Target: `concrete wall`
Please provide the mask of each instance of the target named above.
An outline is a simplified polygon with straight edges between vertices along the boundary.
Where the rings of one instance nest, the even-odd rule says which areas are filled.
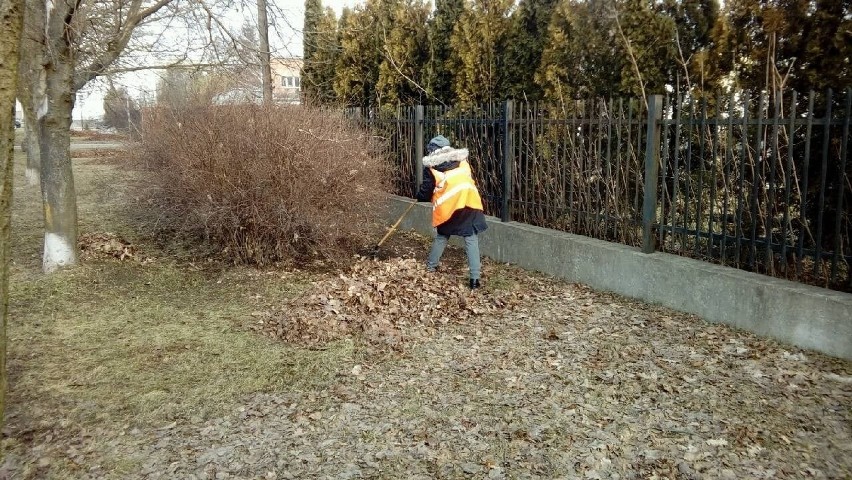
[[[643,254],[636,248],[514,222],[503,223],[493,217],[488,217],[489,230],[479,239],[482,254],[495,260],[509,263],[608,291],[697,315],[708,321],[723,323],[797,346],[852,360],[852,295],[765,276],[664,253]],[[422,203],[412,210],[399,227],[403,230],[413,230],[431,236],[431,205]],[[400,216],[411,200],[392,196],[387,217],[392,222]]]

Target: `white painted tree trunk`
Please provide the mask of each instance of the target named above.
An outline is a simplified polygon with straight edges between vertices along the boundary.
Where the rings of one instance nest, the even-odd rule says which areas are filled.
[[[74,61],[67,36],[49,36],[51,47],[43,70],[45,93],[42,104],[36,106],[38,121],[41,162],[41,182],[45,229],[43,259],[43,270],[48,273],[77,263],[77,209],[70,151],[70,130],[74,97],[73,81],[74,75]]]

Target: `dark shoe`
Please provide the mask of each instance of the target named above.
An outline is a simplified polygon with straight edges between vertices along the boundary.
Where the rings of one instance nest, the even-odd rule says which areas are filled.
[[[469,285],[470,289],[476,289],[481,287],[479,279],[470,279],[469,281]]]

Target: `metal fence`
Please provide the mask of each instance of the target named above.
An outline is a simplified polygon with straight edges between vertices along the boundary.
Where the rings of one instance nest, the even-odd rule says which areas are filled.
[[[645,252],[662,251],[839,290],[852,291],[852,207],[852,165],[848,160],[852,89],[838,95],[830,91],[805,95],[751,96],[745,94],[697,98],[686,95],[652,96],[646,102],[635,99],[588,99],[555,106],[511,101],[468,108],[418,106],[390,111],[351,108],[348,113],[384,140],[386,157],[395,169],[395,193],[410,197],[421,180],[424,142],[439,132],[472,152],[470,160],[489,215],[639,247]]]

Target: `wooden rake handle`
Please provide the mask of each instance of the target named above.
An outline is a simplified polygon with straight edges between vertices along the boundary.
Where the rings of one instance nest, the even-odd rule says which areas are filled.
[[[377,244],[375,248],[379,248],[390,236],[397,228],[402,221],[414,206],[416,206],[418,202],[414,200],[403,213],[399,218],[391,227],[387,233],[384,236]]]

